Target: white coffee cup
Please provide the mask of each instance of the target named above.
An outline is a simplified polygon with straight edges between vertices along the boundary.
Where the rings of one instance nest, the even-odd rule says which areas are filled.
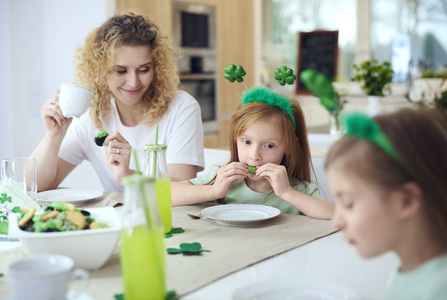
[[[13,299],[17,300],[26,299],[42,300],[57,299],[66,299],[69,283],[76,278],[82,278],[84,282],[82,289],[77,291],[74,297],[81,295],[88,285],[88,272],[82,269],[73,269],[74,263],[70,257],[61,255],[39,255],[23,259],[12,263],[8,268],[13,295]]]
[[[36,200],[37,192],[37,163],[35,158],[27,157],[16,157],[18,158],[4,159],[2,160],[1,169],[1,181],[6,184],[8,180],[12,180],[19,188],[33,200]]]
[[[63,116],[67,118],[79,117],[87,111],[89,107],[92,98],[94,94],[91,90],[74,84],[68,83],[62,83],[61,85],[59,99],[59,105],[62,111]]]

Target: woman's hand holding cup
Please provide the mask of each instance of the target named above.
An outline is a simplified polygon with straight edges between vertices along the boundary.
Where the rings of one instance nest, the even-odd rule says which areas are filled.
[[[61,134],[64,136],[72,120],[71,118],[65,118],[63,115],[61,110],[59,106],[59,95],[61,91],[57,90],[52,98],[47,101],[42,107],[41,114],[43,118],[48,131],[56,135]]]

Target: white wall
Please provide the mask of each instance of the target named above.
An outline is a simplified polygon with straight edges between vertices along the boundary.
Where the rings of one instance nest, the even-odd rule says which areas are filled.
[[[71,82],[74,69],[71,59],[77,46],[81,45],[89,32],[103,23],[109,15],[112,0],[13,0],[0,0],[0,61],[1,65],[0,80],[1,99],[0,120],[0,158],[11,156],[26,156],[30,154],[45,134],[46,129],[40,114],[41,107],[54,93],[59,87],[61,82]],[[73,181],[81,180],[87,184],[96,186],[97,178],[83,178],[77,177]],[[91,174],[95,172],[86,172]]]
[[[10,38],[9,25],[9,0],[0,0],[0,69],[2,70],[0,73],[0,89],[2,92],[0,98],[0,158],[9,157],[13,156],[13,133],[10,128],[12,121],[12,108],[11,81],[10,72],[11,68],[10,63],[10,48],[8,47]]]

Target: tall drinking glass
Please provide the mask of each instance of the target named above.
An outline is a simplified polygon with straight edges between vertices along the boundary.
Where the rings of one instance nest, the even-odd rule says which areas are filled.
[[[19,158],[4,159],[2,160],[1,171],[1,177],[2,183],[6,183],[9,186],[10,181],[14,182],[18,187],[21,190],[33,200],[36,200],[37,190],[37,163],[35,158],[25,157],[17,157]]]
[[[171,187],[171,183],[166,162],[166,152],[167,146],[162,144],[151,144],[145,146],[146,156],[143,171],[143,176],[155,179],[155,188],[158,207],[166,234],[172,230],[172,210]]]
[[[155,180],[138,175],[134,175],[123,179],[124,189],[124,204],[122,220],[121,243],[121,267],[124,289],[124,296],[126,300],[132,300],[145,299],[152,300],[165,299],[166,293],[165,255],[164,238],[164,230],[159,217],[155,196]]]

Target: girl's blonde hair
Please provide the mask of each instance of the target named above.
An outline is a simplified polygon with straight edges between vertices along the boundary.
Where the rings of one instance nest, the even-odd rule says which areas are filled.
[[[94,91],[94,96],[90,106],[89,113],[97,129],[103,125],[100,119],[111,112],[110,91],[107,82],[108,76],[113,72],[116,50],[123,46],[151,46],[153,57],[154,76],[150,86],[144,95],[138,110],[143,114],[146,123],[153,124],[167,111],[170,102],[179,84],[179,79],[175,64],[174,53],[167,36],[163,35],[158,27],[149,16],[140,15],[133,12],[128,12],[113,16],[100,27],[92,31],[87,37],[83,46],[77,49],[74,56],[76,71],[76,82]]]
[[[273,118],[279,126],[279,130],[282,134],[281,138],[284,143],[285,149],[285,153],[281,164],[285,166],[289,177],[304,181],[310,182],[311,159],[307,135],[307,130],[301,106],[296,101],[289,99],[290,100],[296,124],[296,130],[294,130],[294,126],[291,119],[283,109],[260,102],[253,102],[241,105],[233,115],[230,120],[230,140],[231,162],[238,162],[237,144],[237,140],[241,133],[247,129],[252,124],[259,121],[269,121]]]
[[[447,199],[445,187],[447,180],[447,120],[441,111],[430,109],[403,109],[394,113],[378,116],[373,118],[390,141],[395,150],[405,163],[403,167],[374,143],[365,139],[352,136],[344,136],[332,146],[325,161],[325,169],[334,168],[381,187],[386,191],[398,190],[404,184],[408,182],[414,182],[419,185],[423,193],[423,208],[427,220],[438,237],[443,247],[447,249]]]

